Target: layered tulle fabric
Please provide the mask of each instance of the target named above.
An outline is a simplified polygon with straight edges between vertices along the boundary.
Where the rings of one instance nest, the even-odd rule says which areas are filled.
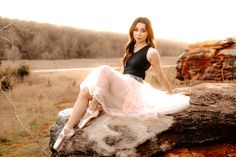
[[[150,85],[144,81],[139,81],[131,75],[121,73],[108,66],[104,65],[97,68],[92,71],[81,84],[79,88],[88,88],[90,93],[102,106],[104,111],[109,114],[118,116],[122,116],[135,117],[146,119],[151,118],[157,118],[161,115],[170,114],[186,109],[189,105],[190,97],[180,94],[174,94],[170,95],[163,91],[154,88]]]

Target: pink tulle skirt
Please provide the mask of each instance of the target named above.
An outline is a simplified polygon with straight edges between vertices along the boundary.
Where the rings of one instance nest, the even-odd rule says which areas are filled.
[[[110,115],[121,116],[136,117],[144,119],[153,118],[157,118],[162,115],[175,113],[185,109],[189,106],[190,97],[186,96],[182,94],[174,94],[170,95],[163,91],[153,88],[151,85],[144,81],[141,82],[136,80],[132,75],[123,74],[108,66],[104,65],[94,69],[85,79],[81,84],[79,88],[88,88],[90,93],[101,105],[104,111]]]

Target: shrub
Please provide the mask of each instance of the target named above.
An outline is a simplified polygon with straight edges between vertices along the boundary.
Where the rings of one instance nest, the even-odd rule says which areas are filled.
[[[12,89],[13,86],[11,82],[10,76],[9,75],[7,76],[2,77],[1,82],[1,86],[2,90],[7,91],[11,89]]]
[[[22,65],[18,68],[12,68],[8,67],[4,70],[6,71],[0,71],[0,82],[2,90],[7,91],[11,89],[12,89],[13,86],[12,79],[15,84],[16,79],[13,78],[20,77],[22,81],[26,75],[27,77],[30,73],[30,69],[28,65]]]
[[[30,69],[28,65],[21,65],[17,70],[17,76],[19,76],[22,80],[26,75],[27,77],[30,73]]]

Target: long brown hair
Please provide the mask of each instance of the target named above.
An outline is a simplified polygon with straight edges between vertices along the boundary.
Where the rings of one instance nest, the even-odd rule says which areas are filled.
[[[127,62],[134,50],[135,41],[133,36],[133,32],[137,24],[137,23],[141,23],[145,24],[146,29],[148,33],[147,40],[146,42],[150,45],[148,46],[155,48],[154,33],[152,27],[151,22],[148,18],[144,17],[140,17],[136,18],[134,22],[132,24],[129,30],[129,38],[127,43],[125,47],[125,53],[122,59],[122,63],[124,67],[125,66]]]

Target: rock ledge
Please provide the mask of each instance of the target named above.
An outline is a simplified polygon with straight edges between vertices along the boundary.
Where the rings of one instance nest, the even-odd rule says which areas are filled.
[[[224,83],[204,83],[196,86],[177,89],[174,91],[187,93],[191,98],[191,104],[189,108],[181,112],[171,115],[164,116],[157,120],[147,120],[143,121],[135,118],[115,117],[103,113],[97,118],[89,122],[88,126],[81,130],[77,128],[74,136],[70,139],[65,141],[58,153],[52,151],[52,156],[131,156],[140,157],[156,155],[157,156],[169,150],[180,147],[186,147],[184,148],[200,145],[206,145],[223,143],[230,143],[235,144],[236,138],[235,134],[236,130],[236,84]],[[68,109],[60,112],[57,122],[50,130],[51,139],[50,140],[50,149],[67,119],[72,109]]]

